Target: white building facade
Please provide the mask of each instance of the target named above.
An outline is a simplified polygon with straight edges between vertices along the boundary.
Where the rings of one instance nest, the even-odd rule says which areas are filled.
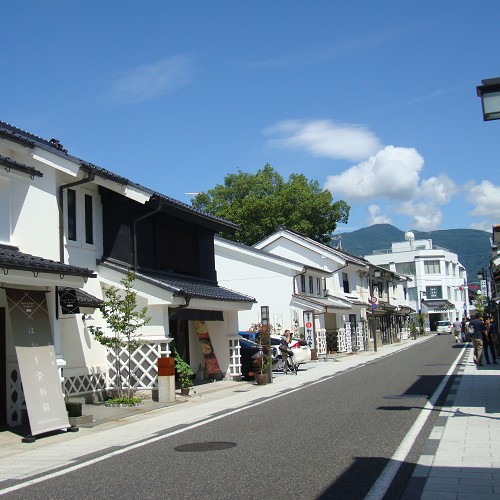
[[[427,315],[428,327],[434,331],[438,320],[448,320],[453,322],[457,316],[459,320],[468,315],[468,304],[467,275],[464,266],[459,263],[457,254],[446,249],[432,244],[432,240],[415,240],[410,236],[406,241],[392,243],[391,249],[378,251],[364,257],[370,262],[384,268],[410,277],[412,281],[407,290],[411,307],[417,312],[421,312]]]

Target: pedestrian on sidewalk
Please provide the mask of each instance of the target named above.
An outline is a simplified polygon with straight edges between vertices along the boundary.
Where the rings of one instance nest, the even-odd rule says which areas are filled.
[[[493,342],[494,347],[496,356],[498,359],[500,356],[500,335],[498,329],[498,324],[495,317],[493,316],[490,320],[490,324],[488,330]]]
[[[474,362],[478,368],[483,366],[482,356],[483,346],[483,335],[486,329],[481,317],[481,313],[476,313],[475,318],[471,320],[469,324],[473,329],[472,338],[474,350]]]
[[[462,325],[457,316],[452,326],[455,337],[455,341],[456,343],[460,342],[461,333]]]
[[[495,350],[494,340],[491,334],[491,320],[487,318],[484,322],[485,324],[485,332],[483,335],[483,341],[484,353],[486,360],[487,364],[490,364],[490,359],[489,354],[491,354],[493,364],[497,364]]]

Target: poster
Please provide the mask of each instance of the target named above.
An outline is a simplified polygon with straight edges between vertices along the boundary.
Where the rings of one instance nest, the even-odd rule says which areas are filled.
[[[53,342],[45,296],[45,292],[28,290],[6,289],[9,314],[12,327],[15,346],[32,435],[40,434],[54,430],[70,427],[65,405]]]
[[[195,321],[194,323],[196,328],[201,346],[202,351],[204,355],[205,364],[207,372],[209,378],[222,378],[222,373],[218,364],[213,348],[210,338],[207,326],[205,321]]]

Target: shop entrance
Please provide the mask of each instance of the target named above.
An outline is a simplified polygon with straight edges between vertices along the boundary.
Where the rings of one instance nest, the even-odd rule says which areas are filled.
[[[189,328],[187,320],[169,320],[170,336],[174,339],[176,348],[178,352],[182,359],[189,363],[190,361],[189,338]]]

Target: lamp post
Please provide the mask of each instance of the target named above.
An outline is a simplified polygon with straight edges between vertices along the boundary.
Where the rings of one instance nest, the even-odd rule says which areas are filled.
[[[500,78],[493,78],[491,79],[482,80],[482,85],[477,87],[476,86],[477,94],[481,99],[484,121],[488,121],[500,119]]]

